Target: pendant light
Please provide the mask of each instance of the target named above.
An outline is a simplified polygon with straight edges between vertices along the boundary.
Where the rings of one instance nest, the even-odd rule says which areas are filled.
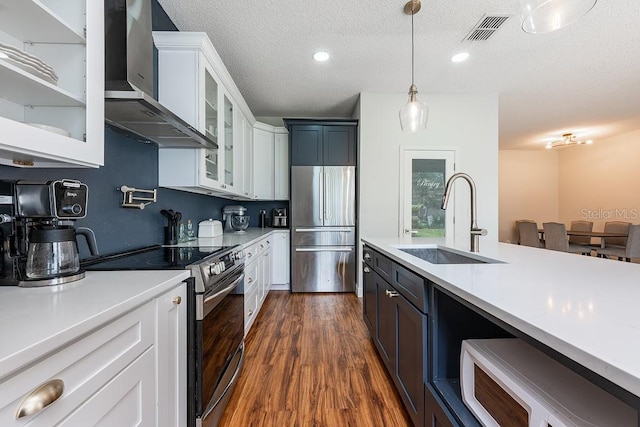
[[[519,4],[522,21],[522,28],[525,32],[539,34],[554,31],[569,25],[588,12],[595,6],[597,0],[520,0]]]
[[[399,113],[401,128],[403,132],[415,132],[426,128],[428,116],[428,108],[426,104],[418,100],[417,95],[418,91],[414,81],[414,16],[421,8],[421,0],[411,0],[404,6],[404,13],[412,16],[411,17],[411,85],[409,89],[409,102],[401,108]]]

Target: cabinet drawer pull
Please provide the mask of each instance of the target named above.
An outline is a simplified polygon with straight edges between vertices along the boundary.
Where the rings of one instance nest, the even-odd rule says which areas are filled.
[[[260,249],[264,249],[264,245],[261,244],[260,247]]]
[[[385,290],[385,294],[390,298],[396,297],[400,295],[399,294],[397,291]]]
[[[248,253],[247,254],[247,258],[251,258],[252,257],[252,253],[250,252]]]
[[[253,312],[253,311],[251,308],[248,312],[248,316],[252,316]]]
[[[248,276],[247,281],[248,283],[252,283],[253,282],[253,278],[249,277]]]
[[[371,258],[371,254],[369,253],[365,253],[364,255],[364,259],[366,260],[370,260]]]
[[[180,304],[182,299],[181,300],[181,296],[177,296],[173,298],[172,301],[175,305],[179,305]]]
[[[370,273],[371,269],[370,271],[370,268],[365,266],[364,268],[364,272],[366,273]]]
[[[64,382],[59,379],[53,379],[41,385],[26,396],[20,405],[16,414],[16,419],[18,419],[38,412],[45,408],[57,400],[64,393]]]

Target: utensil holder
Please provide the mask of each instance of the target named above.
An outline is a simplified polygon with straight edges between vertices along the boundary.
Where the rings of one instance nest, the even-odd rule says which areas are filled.
[[[164,244],[169,245],[174,245],[178,243],[177,228],[177,227],[170,225],[164,227]]]

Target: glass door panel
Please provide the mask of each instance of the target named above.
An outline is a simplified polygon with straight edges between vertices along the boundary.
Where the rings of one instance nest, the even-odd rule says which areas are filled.
[[[234,132],[233,125],[234,107],[232,103],[225,94],[224,99],[224,183],[233,186],[234,184],[234,157],[233,159],[234,152],[233,148],[234,142]]]
[[[205,155],[205,168],[206,178],[218,181],[218,150],[212,149],[204,149]]]
[[[205,68],[205,110],[204,114],[205,128],[205,134],[211,139],[217,142],[219,129],[218,122],[218,85],[209,71]],[[205,170],[207,178],[217,181],[219,180],[219,158],[218,149],[207,149],[205,152]]]
[[[403,177],[401,181],[403,198],[402,207],[403,223],[401,234],[409,234],[414,237],[444,237],[453,232],[453,209],[442,210],[441,206],[446,180],[453,174],[454,156],[454,151],[416,150],[404,150],[404,166]]]

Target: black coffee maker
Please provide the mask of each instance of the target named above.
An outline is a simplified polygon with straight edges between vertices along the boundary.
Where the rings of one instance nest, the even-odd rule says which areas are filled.
[[[43,183],[20,181],[0,181],[0,239],[1,245],[0,285],[14,285],[30,287],[55,285],[75,281],[84,277],[84,271],[80,270],[79,258],[76,238],[78,234],[82,235],[86,240],[92,255],[98,255],[94,232],[87,228],[75,228],[73,220],[86,217],[88,189],[86,185],[78,181],[65,179]]]

